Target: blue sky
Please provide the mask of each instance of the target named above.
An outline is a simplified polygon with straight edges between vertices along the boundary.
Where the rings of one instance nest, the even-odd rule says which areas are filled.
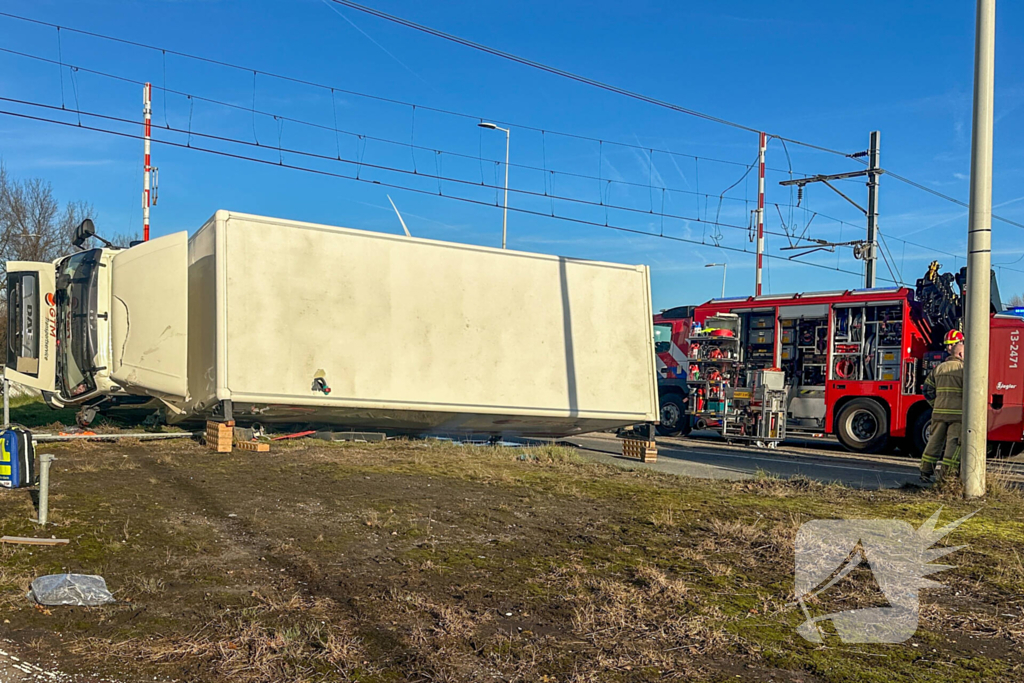
[[[141,88],[90,73],[85,68],[154,83],[154,137],[266,159],[259,164],[154,144],[154,162],[160,169],[160,199],[151,216],[155,235],[196,229],[219,208],[383,231],[401,231],[385,195],[393,197],[415,236],[497,246],[501,240],[501,198],[490,186],[503,183],[504,134],[477,128],[475,117],[507,123],[511,127],[510,207],[707,243],[697,245],[509,211],[509,248],[651,265],[655,308],[703,301],[719,293],[721,270],[704,269],[706,262],[729,262],[727,295],[753,293],[753,256],[712,246],[753,250],[747,228],[756,196],[756,174],[743,175],[757,154],[757,135],[638,102],[457,46],[320,0],[75,0],[5,0],[0,10],[294,77],[350,91],[417,104],[418,108],[273,79],[231,69],[61,31],[58,59],[80,70],[0,52],[0,95],[135,120],[141,115]],[[822,3],[816,2],[522,2],[366,0],[372,6],[500,49],[782,136],[847,152],[865,149],[871,129],[882,132],[882,166],[943,193],[968,199],[975,3],[967,1]],[[61,199],[91,201],[100,231],[140,230],[141,141],[0,116],[0,155],[13,175],[50,179]],[[847,249],[801,257],[825,269],[789,261],[787,231],[842,242],[864,236],[862,215],[824,186],[810,186],[801,200],[777,183],[795,173],[833,173],[860,168],[853,160],[772,139],[768,148],[766,230],[769,254],[766,291],[782,292],[859,287],[861,265]],[[878,268],[912,283],[935,257],[947,268],[964,264],[967,210],[883,176],[880,225],[893,261]],[[1024,43],[1024,7],[1004,0],[998,9],[994,203],[998,214],[1024,223]],[[996,222],[993,253],[1004,297],[1024,291],[1024,230]],[[0,47],[58,60],[56,30],[0,17]],[[77,115],[4,102],[0,108],[78,123]],[[862,181],[838,185],[859,204],[867,200]],[[137,134],[139,127],[84,117],[82,122]],[[348,179],[274,167],[279,162],[360,178]],[[192,137],[162,127],[237,139],[250,145]],[[421,190],[388,189],[373,180]],[[430,107],[471,115],[463,117],[433,112]],[[163,87],[196,96],[165,95]],[[234,110],[199,98],[235,104]]]

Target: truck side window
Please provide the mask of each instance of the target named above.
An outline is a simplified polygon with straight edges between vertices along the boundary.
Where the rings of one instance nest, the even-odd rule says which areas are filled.
[[[671,347],[672,337],[672,326],[667,324],[654,324],[654,333],[655,351],[658,353],[664,353],[669,351]]]

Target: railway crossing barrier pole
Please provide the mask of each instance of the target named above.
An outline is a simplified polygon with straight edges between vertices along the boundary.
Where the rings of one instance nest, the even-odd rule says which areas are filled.
[[[150,236],[151,181],[153,168],[151,164],[151,84],[146,82],[143,89],[144,149],[144,181],[142,202],[143,218],[143,241],[149,241]]]
[[[762,296],[762,274],[764,247],[764,219],[765,197],[765,160],[767,140],[766,132],[759,132],[759,149],[758,164],[759,168],[758,187],[758,207],[756,211],[756,265],[755,296]],[[723,286],[723,299],[724,297],[724,284]]]
[[[961,473],[965,498],[977,498],[986,493],[986,472],[990,311],[991,237],[995,16],[995,0],[977,0],[973,119],[966,303],[966,335],[965,374]]]

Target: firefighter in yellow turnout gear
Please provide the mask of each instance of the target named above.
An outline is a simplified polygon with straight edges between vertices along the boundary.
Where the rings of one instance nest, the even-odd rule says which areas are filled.
[[[958,473],[960,465],[960,441],[962,425],[963,384],[964,370],[964,336],[960,331],[952,330],[947,334],[944,342],[948,350],[949,357],[933,371],[925,381],[924,396],[932,408],[931,433],[923,454],[920,467],[921,480],[931,482],[941,455],[942,465],[940,476],[945,477],[950,473]]]

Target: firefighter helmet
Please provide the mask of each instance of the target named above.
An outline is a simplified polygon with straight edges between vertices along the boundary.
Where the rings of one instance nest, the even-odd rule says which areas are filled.
[[[958,330],[950,330],[945,336],[944,345],[951,346],[959,343],[963,343],[965,339],[963,333]]]

